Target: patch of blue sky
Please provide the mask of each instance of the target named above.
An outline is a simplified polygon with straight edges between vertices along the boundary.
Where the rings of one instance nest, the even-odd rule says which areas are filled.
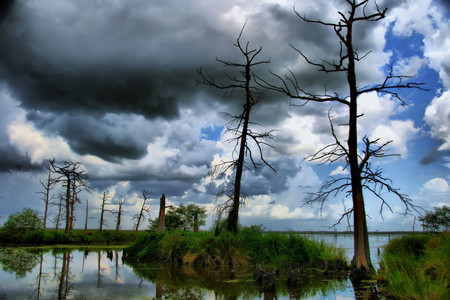
[[[425,83],[420,85],[421,89],[414,88],[408,89],[400,89],[397,91],[399,96],[405,101],[407,108],[401,115],[401,119],[411,119],[415,121],[415,126],[420,127],[424,125],[423,118],[425,110],[434,97],[437,96],[442,88],[438,72],[429,67],[427,64],[423,64],[421,68],[417,70],[417,74],[393,74],[400,75],[415,76],[409,80],[416,83]],[[389,64],[385,66],[386,75],[391,71],[391,67],[396,65],[400,61],[409,59],[413,57],[418,57],[424,60],[424,48],[423,35],[414,32],[408,36],[398,36],[393,33],[392,27],[387,31],[386,38],[386,45],[384,51],[388,51],[392,52],[391,60]]]
[[[218,126],[215,124],[201,128],[201,133],[199,139],[200,140],[206,139],[205,140],[219,141],[221,137],[224,126]]]

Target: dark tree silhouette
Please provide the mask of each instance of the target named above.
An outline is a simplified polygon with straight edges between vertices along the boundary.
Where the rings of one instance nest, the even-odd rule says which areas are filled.
[[[141,220],[144,221],[145,221],[146,217],[146,214],[150,215],[150,206],[146,206],[146,202],[151,194],[152,193],[144,189],[142,193],[143,198],[143,202],[139,213],[133,216],[132,220],[136,220],[135,231],[139,231],[138,230]]]
[[[116,231],[118,231],[120,230],[121,222],[122,218],[126,211],[123,209],[123,205],[125,202],[125,201],[122,196],[119,200],[118,207],[116,223]]]
[[[158,227],[157,229],[159,233],[164,232],[165,228],[165,222],[166,208],[171,207],[173,206],[166,206],[166,201],[165,194],[162,194],[161,198],[160,199],[160,207],[158,221]]]
[[[249,125],[257,125],[250,120],[252,108],[263,99],[263,94],[257,84],[254,84],[252,68],[259,65],[270,63],[270,59],[257,61],[254,59],[262,52],[262,46],[258,49],[249,49],[249,41],[244,45],[241,44],[241,38],[245,25],[244,25],[240,33],[234,46],[237,47],[244,58],[244,62],[233,62],[225,61],[216,57],[216,61],[222,64],[226,67],[238,70],[238,75],[233,75],[225,74],[229,81],[225,83],[217,81],[214,76],[204,72],[201,68],[197,70],[201,77],[199,84],[204,84],[222,90],[230,94],[237,90],[242,91],[245,101],[240,115],[224,114],[231,119],[226,130],[235,136],[227,141],[235,144],[233,154],[238,154],[237,158],[233,157],[232,161],[225,161],[211,168],[211,173],[213,177],[222,175],[229,171],[233,171],[235,176],[232,194],[225,193],[228,199],[223,206],[228,213],[227,226],[227,230],[233,233],[237,233],[239,211],[241,200],[241,179],[244,168],[248,168],[245,162],[245,157],[249,157],[251,164],[254,168],[258,168],[262,164],[257,162],[253,155],[249,142],[253,141],[257,148],[259,153],[259,159],[273,170],[275,170],[264,158],[262,151],[262,145],[274,147],[267,142],[270,140],[274,140],[273,131],[261,133],[254,132]]]
[[[360,1],[352,0],[345,0],[349,11],[344,12],[339,11],[340,19],[337,23],[331,23],[320,20],[311,20],[293,10],[303,22],[319,24],[333,29],[339,40],[339,59],[331,61],[323,60],[319,62],[312,61],[300,50],[291,45],[294,50],[310,65],[317,67],[319,71],[327,73],[340,73],[346,76],[348,87],[348,95],[344,96],[326,91],[322,94],[311,93],[304,89],[297,80],[294,73],[289,70],[288,74],[284,76],[272,74],[282,82],[280,86],[260,79],[259,83],[266,87],[286,94],[292,99],[302,100],[300,105],[304,105],[310,101],[317,102],[330,102],[337,103],[347,106],[349,114],[348,119],[348,133],[346,144],[338,139],[333,127],[332,116],[328,115],[331,127],[331,133],[335,142],[326,146],[309,157],[309,161],[318,161],[322,163],[332,163],[338,161],[345,161],[346,167],[350,169],[350,176],[332,178],[323,184],[308,203],[320,202],[322,206],[327,198],[343,192],[352,197],[353,207],[344,213],[338,223],[349,214],[353,214],[354,238],[354,255],[352,263],[352,277],[356,279],[363,277],[367,274],[373,272],[373,268],[370,257],[363,189],[370,191],[381,200],[381,212],[385,206],[392,210],[389,205],[382,197],[382,192],[386,191],[395,194],[405,206],[405,214],[414,207],[410,198],[391,185],[391,180],[382,175],[382,169],[371,167],[371,159],[389,156],[385,150],[391,141],[379,144],[379,139],[371,140],[365,136],[362,140],[364,145],[363,149],[358,149],[357,119],[363,115],[358,115],[357,106],[358,97],[363,94],[373,92],[388,94],[405,104],[398,91],[404,88],[422,88],[420,83],[410,82],[411,76],[394,75],[392,69],[382,83],[369,85],[359,88],[357,84],[356,64],[369,53],[360,56],[354,45],[353,29],[361,22],[373,22],[384,19],[387,9],[381,10],[376,3],[372,6],[373,11],[369,13],[369,0]]]
[[[57,165],[54,159],[50,160],[50,164],[52,171],[56,176],[54,180],[62,184],[66,188],[65,201],[65,219],[66,223],[65,228],[66,235],[73,227],[75,204],[76,201],[79,201],[77,195],[80,190],[90,191],[89,185],[87,179],[88,178],[85,170],[81,166],[79,162],[66,161],[61,165]]]

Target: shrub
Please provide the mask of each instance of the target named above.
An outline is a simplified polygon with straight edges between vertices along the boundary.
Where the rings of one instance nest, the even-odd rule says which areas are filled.
[[[9,216],[7,221],[3,224],[3,232],[4,236],[9,242],[30,243],[34,243],[39,241],[42,233],[43,227],[43,221],[39,218],[38,213],[30,208],[24,208],[20,214],[19,212]]]

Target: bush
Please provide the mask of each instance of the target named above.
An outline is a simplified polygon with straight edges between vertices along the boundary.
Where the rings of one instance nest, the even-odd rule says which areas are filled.
[[[448,231],[450,227],[450,209],[448,206],[444,205],[442,208],[436,207],[434,212],[428,212],[425,216],[418,218],[423,224],[425,230],[435,232]]]
[[[43,221],[39,218],[38,213],[30,208],[24,208],[20,214],[19,212],[9,216],[7,221],[4,224],[2,228],[2,233],[3,237],[7,242],[32,243],[39,243],[43,230]]]

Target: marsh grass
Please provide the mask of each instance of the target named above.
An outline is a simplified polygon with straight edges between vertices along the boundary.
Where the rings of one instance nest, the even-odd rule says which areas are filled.
[[[386,296],[401,299],[450,299],[449,289],[450,285],[450,232],[445,232],[438,235],[408,236],[393,240],[386,246],[381,262],[381,268],[379,272],[379,281],[386,283],[381,290]]]
[[[260,226],[251,226],[253,227],[243,228],[236,236],[226,231],[217,236],[212,232],[187,232],[183,231],[167,232],[160,234],[153,232],[141,237],[130,247],[126,249],[127,256],[141,262],[167,262],[171,264],[182,264],[198,266],[225,266],[229,265],[242,266],[260,264],[271,265],[275,267],[285,267],[293,265],[330,269],[341,269],[346,267],[344,250],[327,244],[322,241],[313,240],[292,232],[286,233],[263,232]]]

